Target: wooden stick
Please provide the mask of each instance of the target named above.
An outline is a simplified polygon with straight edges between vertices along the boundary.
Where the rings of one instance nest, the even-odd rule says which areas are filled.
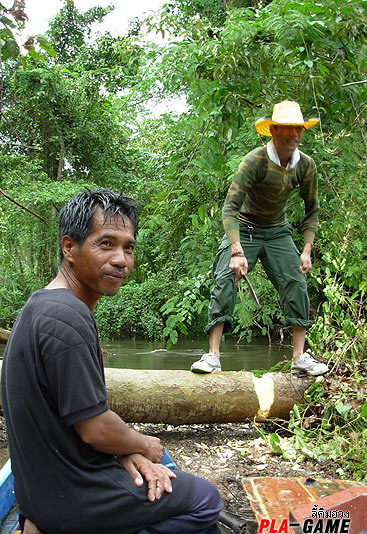
[[[0,194],[15,204],[22,209],[23,209],[34,216],[39,219],[46,224],[48,224],[48,222],[43,218],[39,215],[34,212],[25,206],[21,204],[14,199],[8,195],[1,189],[0,190]]]
[[[363,83],[367,83],[367,80],[363,80],[354,82],[347,83],[342,85],[341,87],[343,87],[359,84]]]

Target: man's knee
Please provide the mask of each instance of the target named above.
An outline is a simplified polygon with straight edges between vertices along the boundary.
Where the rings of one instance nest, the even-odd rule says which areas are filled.
[[[195,485],[193,494],[193,498],[191,510],[191,513],[195,514],[195,512],[202,513],[203,510],[207,511],[208,514],[212,514],[215,519],[223,507],[223,503],[221,497],[217,488],[208,481],[199,477],[195,477]]]

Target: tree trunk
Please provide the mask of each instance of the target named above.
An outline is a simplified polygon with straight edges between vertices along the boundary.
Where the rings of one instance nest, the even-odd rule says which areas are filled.
[[[260,378],[255,377],[253,373],[241,371],[220,372],[211,374],[198,374],[180,370],[148,370],[114,369],[105,369],[109,403],[111,408],[127,422],[169,423],[174,424],[242,422],[256,417],[260,419],[269,418],[288,418],[291,409],[295,403],[304,401],[303,395],[309,384],[309,379],[296,377],[282,373],[266,373]]]
[[[0,343],[4,343],[4,345],[7,341],[10,333],[9,331],[2,328],[0,328]]]
[[[254,419],[277,418],[287,419],[294,404],[303,401],[303,396],[310,383],[309,378],[302,378],[283,373],[266,373],[259,379],[250,372],[238,371],[221,372],[209,374],[197,374],[181,370],[142,370],[105,368],[109,404],[112,410],[119,414],[125,422],[139,422],[180,424],[241,422]],[[7,331],[0,330],[0,334]]]
[[[62,173],[64,169],[65,163],[65,157],[66,151],[64,141],[62,136],[60,133],[60,150],[58,166],[56,181],[61,181],[62,177]]]

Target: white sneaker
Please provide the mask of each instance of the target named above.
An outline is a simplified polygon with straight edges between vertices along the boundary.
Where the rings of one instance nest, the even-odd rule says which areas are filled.
[[[212,351],[209,353],[204,353],[201,359],[193,363],[190,370],[197,373],[209,373],[217,371],[221,371],[221,365],[219,360]]]
[[[327,365],[318,360],[312,353],[310,349],[306,349],[308,350],[302,354],[297,361],[293,361],[291,367],[291,373],[303,373],[312,376],[317,376],[325,374],[329,370]]]

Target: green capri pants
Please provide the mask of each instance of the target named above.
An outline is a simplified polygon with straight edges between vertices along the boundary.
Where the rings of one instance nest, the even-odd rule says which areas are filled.
[[[240,241],[248,262],[248,273],[254,268],[259,258],[270,280],[278,292],[286,326],[298,326],[308,329],[312,324],[309,315],[309,300],[305,275],[300,272],[300,255],[292,238],[293,230],[290,224],[272,228],[262,229],[240,224]],[[230,327],[233,321],[232,316],[236,301],[237,291],[234,273],[229,267],[231,256],[231,248],[226,236],[224,236],[213,264],[213,273],[215,280],[215,285],[212,291],[208,312],[208,323],[204,330],[208,332],[217,324],[223,322]]]

